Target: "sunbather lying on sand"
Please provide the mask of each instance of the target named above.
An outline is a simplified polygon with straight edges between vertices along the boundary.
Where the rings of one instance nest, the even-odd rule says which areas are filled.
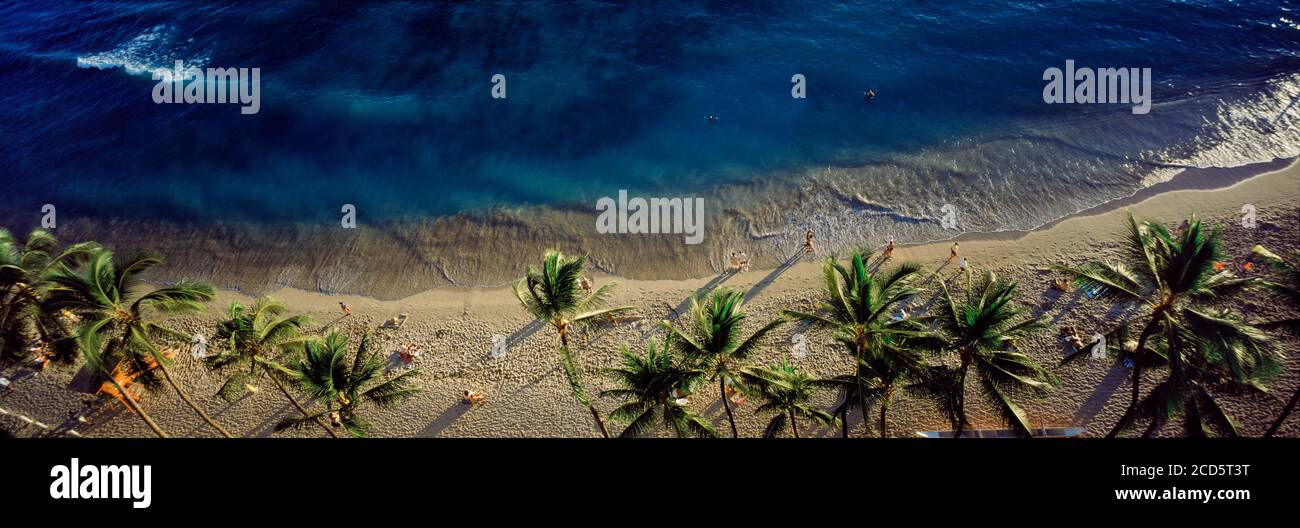
[[[403,313],[398,316],[388,320],[380,327],[384,329],[400,329],[409,317],[408,313]]]
[[[1064,328],[1062,332],[1065,336],[1067,341],[1076,351],[1081,350],[1089,343],[1085,343],[1079,335],[1076,326],[1071,325]]]

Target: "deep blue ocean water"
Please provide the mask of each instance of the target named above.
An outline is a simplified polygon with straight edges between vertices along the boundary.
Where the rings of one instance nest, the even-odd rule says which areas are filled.
[[[7,2],[0,4],[0,176],[6,208],[35,211],[46,202],[58,204],[61,214],[188,221],[335,221],[341,203],[355,203],[367,219],[439,215],[524,204],[585,202],[626,189],[654,195],[686,196],[719,185],[826,167],[888,166],[892,175],[941,164],[975,179],[1006,176],[1004,192],[1042,187],[1042,179],[1059,177],[1053,188],[1100,188],[1143,175],[1133,159],[1164,165],[1239,164],[1299,152],[1295,100],[1300,91],[1300,8],[1292,1],[993,1],[983,0],[836,2],[782,0],[743,2],[558,2],[390,3]],[[1049,105],[1042,103],[1043,69],[1063,66],[1067,58],[1084,66],[1152,67],[1156,105],[1148,116],[1132,116],[1128,105]],[[261,68],[261,112],[246,117],[233,105],[155,105],[149,72],[181,59],[198,66]],[[807,77],[808,99],[790,98],[790,77],[799,72]],[[507,75],[508,99],[492,100],[490,79],[496,73]],[[998,140],[1033,139],[1024,152],[996,147]],[[879,95],[871,102],[860,96],[869,87]]]

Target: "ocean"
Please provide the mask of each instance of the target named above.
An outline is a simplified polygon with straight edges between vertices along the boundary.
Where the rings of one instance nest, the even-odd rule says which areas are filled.
[[[56,204],[61,218],[135,219],[193,224],[338,223],[342,203],[354,204],[363,221],[399,221],[536,205],[583,208],[622,189],[648,196],[704,196],[723,186],[819,178],[905,220],[927,221],[949,202],[970,211],[964,230],[1026,229],[1168,179],[1184,167],[1229,167],[1300,155],[1300,6],[1290,1],[991,1],[985,0],[836,2],[785,0],[742,2],[129,2],[0,2],[0,205],[36,217],[42,203]],[[177,59],[192,67],[245,67],[261,69],[261,111],[243,116],[236,105],[155,105],[151,72],[169,69]],[[1129,104],[1045,104],[1044,69],[1063,68],[1068,59],[1082,67],[1151,68],[1153,104],[1148,114],[1134,115]],[[792,75],[806,78],[806,99],[791,98]],[[495,73],[506,76],[507,98],[491,98]]]

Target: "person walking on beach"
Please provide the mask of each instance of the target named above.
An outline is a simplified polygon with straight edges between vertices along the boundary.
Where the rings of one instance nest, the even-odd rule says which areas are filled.
[[[949,262],[958,256],[959,250],[959,245],[956,241],[950,248],[950,255],[947,261]]]
[[[805,240],[804,249],[806,254],[813,254],[815,251],[814,243],[813,242],[814,234],[812,229],[808,228],[805,235]]]
[[[959,266],[962,271],[968,271],[968,267],[969,267],[966,257],[962,257],[959,263]]]
[[[884,254],[884,259],[888,260],[892,258],[892,254],[895,248],[895,241],[893,236],[890,236],[887,243]]]
[[[352,312],[349,306],[343,302],[339,302],[339,305],[345,317],[350,316]]]

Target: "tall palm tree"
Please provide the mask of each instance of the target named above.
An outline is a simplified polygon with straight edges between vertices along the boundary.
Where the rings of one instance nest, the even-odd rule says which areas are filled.
[[[915,378],[923,364],[920,355],[914,349],[899,346],[905,337],[921,338],[925,332],[916,319],[892,317],[896,307],[909,301],[919,293],[920,266],[905,262],[887,273],[869,271],[867,265],[871,253],[856,251],[851,254],[847,268],[833,257],[826,259],[822,266],[823,289],[826,297],[816,314],[785,310],[787,316],[812,323],[815,327],[832,331],[833,339],[845,346],[855,364],[855,372],[832,379],[845,391],[845,401],[835,409],[840,415],[843,436],[847,438],[847,415],[851,407],[858,407],[863,414],[864,427],[868,427],[867,402],[874,398],[885,402],[881,409],[881,436],[885,437],[885,414],[896,388]],[[874,388],[872,380],[882,380]]]
[[[276,425],[276,431],[305,427],[311,422],[328,417],[334,427],[342,427],[353,437],[366,437],[374,427],[359,414],[365,402],[369,402],[382,408],[390,407],[421,391],[421,386],[411,384],[418,371],[414,368],[384,381],[387,360],[369,349],[369,333],[363,337],[349,364],[348,358],[347,335],[333,329],[321,340],[304,340],[296,347],[301,349],[300,355],[289,367],[300,386],[307,394],[324,402],[325,411],[283,420]]]
[[[169,360],[157,346],[158,342],[188,343],[189,336],[154,322],[153,315],[176,315],[202,312],[204,304],[215,296],[211,285],[191,282],[183,282],[145,292],[140,275],[162,261],[157,256],[146,254],[130,258],[119,264],[114,262],[113,253],[103,248],[90,249],[88,260],[76,270],[64,263],[58,264],[45,276],[49,287],[41,308],[49,313],[71,312],[82,320],[75,329],[81,345],[104,346],[100,352],[109,364],[130,363],[136,372],[151,370],[143,366],[147,358],[152,359],[168,384],[201,419],[224,437],[231,438],[230,433],[203,411],[176,382],[168,366]]]
[[[29,332],[34,329],[42,342],[52,347],[53,359],[63,362],[73,361],[77,356],[76,342],[57,315],[44,313],[39,310],[44,282],[44,275],[56,265],[65,263],[74,266],[86,258],[90,249],[96,247],[93,243],[74,244],[59,252],[57,241],[51,232],[41,229],[34,229],[24,241],[19,241],[7,230],[0,228],[0,351],[5,357],[12,358],[27,347]]]
[[[284,304],[270,297],[263,297],[256,300],[250,308],[236,302],[229,306],[227,319],[220,323],[214,340],[225,344],[226,348],[221,353],[207,358],[206,363],[213,370],[235,367],[217,394],[227,401],[232,401],[242,392],[245,384],[258,378],[259,374],[264,373],[289,402],[305,417],[313,416],[289,391],[280,378],[291,375],[290,371],[275,359],[288,348],[319,338],[300,333],[312,321],[308,315],[286,315],[287,309]],[[337,433],[318,415],[313,420],[332,437],[337,438]]]
[[[1276,273],[1276,277],[1259,282],[1260,284],[1283,299],[1292,309],[1292,316],[1260,325],[1262,328],[1279,327],[1287,327],[1293,329],[1300,329],[1300,316],[1296,316],[1300,309],[1300,250],[1294,250],[1289,261],[1261,246],[1256,245],[1251,252],[1270,266]],[[1300,387],[1298,387],[1282,411],[1263,436],[1272,438],[1300,402]]]
[[[586,255],[567,258],[557,250],[548,250],[544,256],[541,270],[529,267],[524,277],[512,283],[512,291],[526,311],[537,320],[553,326],[561,342],[561,364],[577,399],[589,408],[603,437],[610,437],[600,414],[577,382],[579,378],[578,366],[569,342],[570,332],[574,327],[594,322],[597,318],[633,310],[630,306],[610,308],[601,308],[607,301],[617,283],[610,282],[587,294],[579,283],[585,272]]]
[[[943,344],[942,340],[928,331],[926,324],[931,318],[900,319],[893,329],[893,333],[881,337],[877,345],[868,348],[866,357],[859,360],[861,368],[859,376],[871,382],[867,387],[868,398],[879,406],[879,429],[881,438],[888,438],[887,415],[893,400],[900,391],[923,397],[929,393],[927,386],[936,368],[930,364],[928,359],[939,354]]]
[[[823,425],[830,425],[837,422],[836,417],[810,404],[817,383],[813,379],[783,357],[779,362],[773,363],[765,367],[745,366],[740,367],[739,372],[744,379],[757,388],[765,403],[755,409],[755,414],[776,411],[764,430],[764,437],[769,438],[775,437],[783,431],[788,422],[795,438],[800,438],[797,419],[802,417]]]
[[[1161,224],[1151,220],[1137,220],[1130,213],[1127,217],[1128,232],[1123,259],[1092,262],[1076,268],[1057,266],[1053,268],[1073,277],[1076,286],[1113,301],[1137,304],[1144,309],[1138,320],[1146,320],[1135,345],[1130,403],[1124,414],[1106,437],[1115,437],[1139,411],[1142,374],[1148,362],[1141,360],[1151,350],[1147,343],[1151,338],[1169,330],[1163,327],[1169,313],[1176,313],[1206,299],[1221,297],[1250,282],[1246,279],[1237,279],[1227,270],[1216,273],[1212,267],[1221,254],[1217,231],[1207,231],[1194,215],[1189,218],[1187,226],[1180,234],[1172,233]]]
[[[651,340],[644,355],[636,354],[624,345],[620,350],[622,366],[604,371],[617,381],[621,388],[603,391],[601,397],[618,397],[625,402],[610,414],[611,420],[629,422],[620,437],[635,437],[647,435],[656,420],[661,421],[664,427],[678,437],[716,437],[717,434],[705,418],[690,410],[680,398],[692,392],[705,375],[705,371],[687,366],[673,354],[666,342],[659,348]]]
[[[1020,318],[1027,311],[1013,306],[1016,282],[998,279],[992,271],[987,271],[978,284],[972,284],[968,274],[965,296],[960,305],[952,296],[946,283],[940,280],[944,312],[937,320],[946,343],[945,349],[956,354],[958,367],[933,369],[930,384],[938,393],[947,395],[940,408],[954,424],[954,438],[960,438],[967,424],[965,390],[969,372],[973,369],[984,399],[997,410],[1007,425],[1020,436],[1031,436],[1030,425],[1025,414],[1010,398],[1017,393],[1044,394],[1060,384],[1057,378],[1026,355],[1013,349],[1014,343],[1046,327],[1046,317]]]
[[[103,380],[111,384],[121,396],[121,400],[160,438],[170,437],[135,400],[112,372],[116,365],[121,365],[129,369],[133,363],[119,359],[109,359],[116,355],[111,352],[106,356],[99,332],[81,332],[76,337],[77,343],[76,348],[80,353],[90,371],[97,380]],[[151,376],[151,371],[138,371],[138,375],[147,377]],[[150,384],[156,383],[155,379],[149,378]]]
[[[676,352],[683,355],[690,366],[706,370],[710,381],[717,381],[720,395],[734,438],[739,437],[726,391],[728,385],[741,389],[743,383],[738,370],[749,355],[759,349],[765,336],[786,321],[782,316],[763,326],[742,341],[743,322],[746,316],[743,310],[743,293],[723,288],[715,291],[703,303],[700,296],[692,299],[686,328],[679,329],[666,320],[660,324],[668,332],[667,345]]]
[[[1225,309],[1204,311],[1192,308],[1182,308],[1177,313],[1166,312],[1161,326],[1163,333],[1156,341],[1156,347],[1164,349],[1169,359],[1169,376],[1152,390],[1142,405],[1142,411],[1151,421],[1143,436],[1150,436],[1178,413],[1182,413],[1185,434],[1190,437],[1205,437],[1217,430],[1230,437],[1241,436],[1238,424],[1215,399],[1214,392],[1221,389],[1236,392],[1267,392],[1263,384],[1277,373],[1279,364],[1270,346],[1270,341],[1262,330],[1241,320]]]

